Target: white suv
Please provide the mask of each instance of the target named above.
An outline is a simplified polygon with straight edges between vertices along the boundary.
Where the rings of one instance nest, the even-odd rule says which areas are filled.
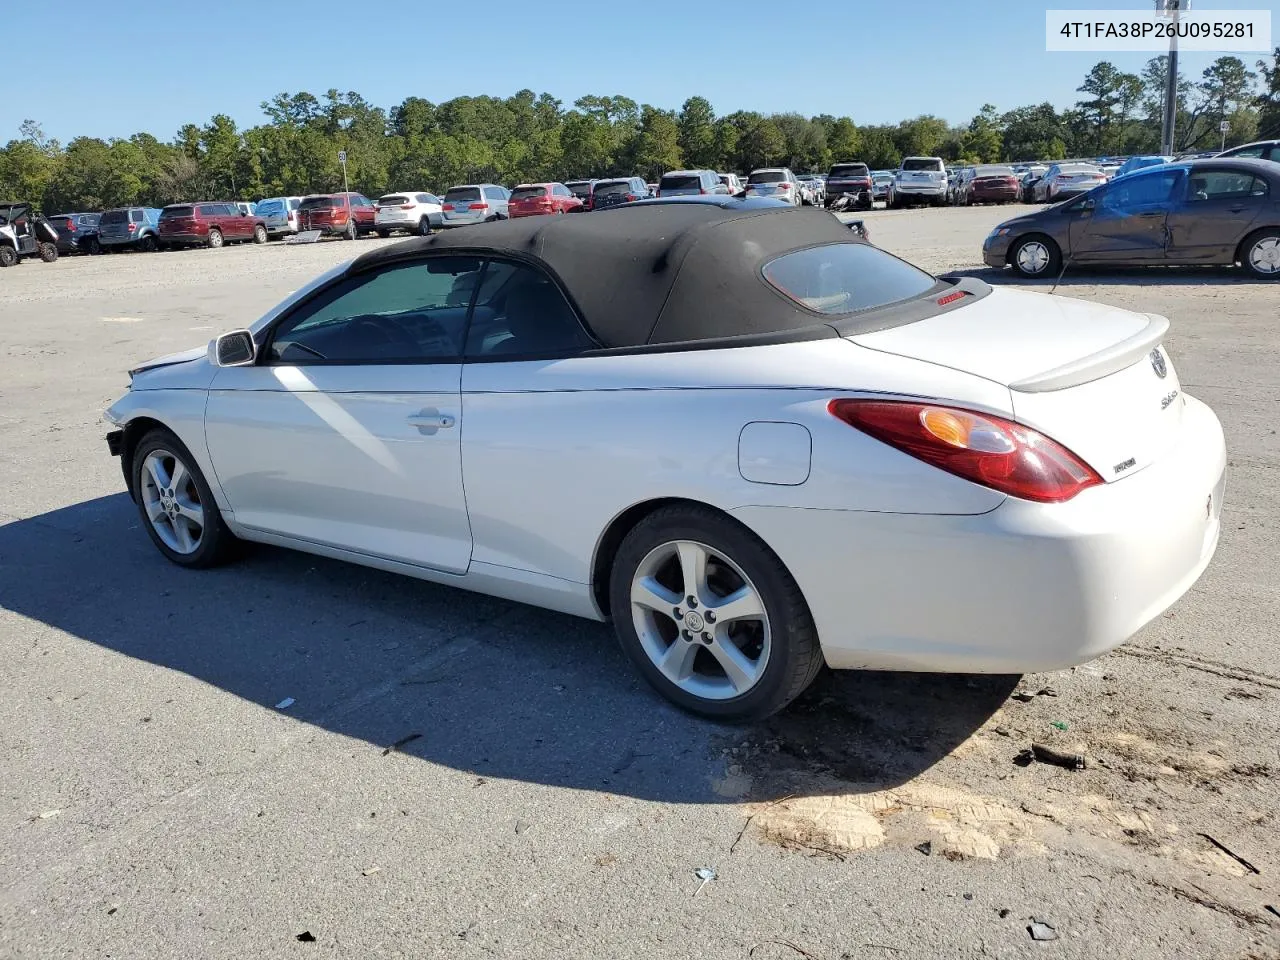
[[[933,205],[942,205],[946,203],[948,182],[944,162],[940,157],[917,157],[904,158],[887,191],[887,206],[892,209],[915,203],[927,203]]]
[[[431,193],[406,191],[381,197],[375,204],[375,230],[380,237],[387,237],[391,231],[399,229],[414,234],[427,235],[442,225],[442,201]]]
[[[751,172],[748,178],[746,189],[748,195],[766,197],[787,201],[798,207],[803,201],[800,181],[789,168],[759,168]]]

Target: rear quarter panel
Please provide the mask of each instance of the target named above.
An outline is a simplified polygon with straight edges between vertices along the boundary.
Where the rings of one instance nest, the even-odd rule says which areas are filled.
[[[712,351],[467,365],[463,374],[463,475],[474,540],[474,561],[526,569],[580,583],[588,583],[595,548],[611,521],[635,504],[661,498],[686,498],[729,511],[748,505],[919,513],[979,514],[995,508],[1005,497],[939,471],[867,437],[826,413],[826,402],[834,396],[885,393],[940,396],[980,408],[1008,411],[1008,392],[997,385],[928,364],[877,354],[842,339]],[[760,421],[802,424],[812,438],[809,478],[799,485],[758,484],[744,479],[739,469],[739,439],[746,424]]]

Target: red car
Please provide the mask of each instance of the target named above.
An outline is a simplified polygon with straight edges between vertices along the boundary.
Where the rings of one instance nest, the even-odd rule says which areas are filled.
[[[368,234],[375,230],[376,208],[372,201],[358,193],[351,192],[304,197],[297,212],[299,233],[318,229],[322,235],[337,235],[345,239],[354,240],[361,234]]]
[[[232,202],[202,202],[191,204],[175,204],[167,206],[161,211],[158,223],[158,242],[161,247],[173,247],[198,245],[218,248],[228,243],[252,241],[266,244],[268,237],[265,221],[261,218],[244,213]]]
[[[538,215],[561,214],[580,211],[585,204],[563,183],[552,183],[526,184],[519,185],[512,191],[508,204],[509,217],[513,218]]]
[[[984,203],[1004,203],[1018,201],[1021,195],[1021,181],[1011,166],[1002,165],[980,165],[975,168],[971,177],[965,185],[961,202],[965,204]]]

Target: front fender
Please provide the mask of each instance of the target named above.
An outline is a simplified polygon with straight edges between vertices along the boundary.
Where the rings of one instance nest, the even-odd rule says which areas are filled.
[[[204,420],[207,392],[203,390],[177,389],[131,390],[114,403],[105,413],[105,419],[124,431],[120,446],[120,454],[129,492],[132,497],[132,454],[138,443],[151,429],[162,427],[172,432],[184,445],[208,483],[220,510],[226,515],[230,512],[230,505],[220,484],[205,441]]]

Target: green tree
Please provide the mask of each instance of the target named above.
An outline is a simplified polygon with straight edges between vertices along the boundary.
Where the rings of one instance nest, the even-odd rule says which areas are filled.
[[[984,105],[979,113],[970,122],[967,128],[959,138],[960,154],[974,162],[990,163],[1000,159],[1003,149],[1003,137],[998,114],[995,106],[989,103]]]
[[[893,138],[900,156],[936,156],[949,131],[948,125],[940,118],[930,115],[923,115],[913,119],[901,122],[895,130]]]
[[[844,162],[859,159],[864,149],[863,137],[851,119],[846,116],[833,119],[826,129],[827,146],[832,163]]]
[[[680,168],[682,164],[679,123],[674,113],[646,105],[642,108],[638,134],[635,138],[631,154],[631,169],[652,181],[660,178],[666,171]]]
[[[1263,136],[1280,136],[1280,47],[1277,47],[1270,63],[1262,58],[1255,63],[1262,77],[1263,89],[1255,98],[1255,105],[1258,111],[1257,120],[1258,133]]]
[[[694,96],[687,99],[682,106],[677,120],[678,128],[678,143],[685,162],[693,169],[716,169],[721,166],[721,157],[716,140],[716,117],[711,105],[704,97]]]

